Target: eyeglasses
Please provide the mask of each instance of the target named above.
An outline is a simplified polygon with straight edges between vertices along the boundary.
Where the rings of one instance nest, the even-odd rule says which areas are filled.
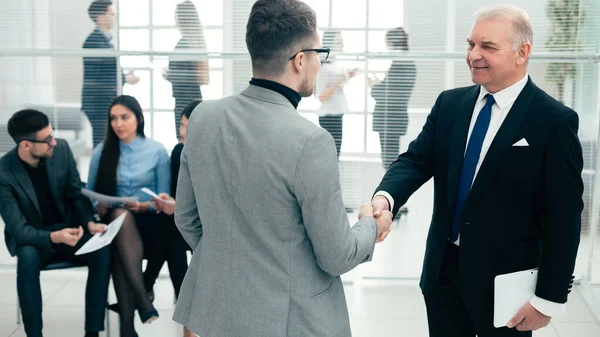
[[[325,61],[328,59],[330,52],[330,48],[319,48],[315,49],[304,49],[293,55],[289,60],[293,60],[299,53],[311,51],[317,52],[320,60],[321,61]]]
[[[52,146],[52,141],[53,143],[54,138],[53,134],[51,134],[43,140],[31,139],[23,139],[20,141],[28,141],[34,143],[44,143],[48,145],[48,146]]]

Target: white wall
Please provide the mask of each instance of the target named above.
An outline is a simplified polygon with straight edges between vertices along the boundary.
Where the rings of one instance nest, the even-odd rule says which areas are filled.
[[[50,9],[51,25],[52,32],[51,37],[51,43],[53,48],[60,49],[81,49],[84,41],[95,26],[87,14],[87,10],[92,0],[52,0]],[[80,103],[83,73],[83,65],[81,57],[57,57],[54,62],[55,85],[56,101],[63,103]]]
[[[0,67],[0,107],[9,107],[18,106],[24,102],[41,103],[41,104],[54,101],[54,94],[52,88],[52,74],[51,59],[47,57],[19,57],[5,56],[1,58]],[[27,49],[50,48],[49,37],[48,0],[26,0],[20,1],[0,0],[3,14],[0,14],[0,49]]]

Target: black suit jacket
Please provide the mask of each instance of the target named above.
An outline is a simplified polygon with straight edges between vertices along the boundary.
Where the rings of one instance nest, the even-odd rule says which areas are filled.
[[[179,174],[181,159],[181,155],[184,145],[183,143],[178,143],[172,151],[171,158],[171,173],[172,177],[171,186],[171,196],[175,199],[177,188],[178,178]]]
[[[66,221],[62,224],[43,224],[39,204],[36,194],[30,178],[18,156],[16,147],[0,159],[0,214],[5,224],[5,239],[7,247],[11,255],[15,257],[17,245],[32,245],[44,250],[51,250],[50,232],[69,227],[76,227],[81,226],[87,230],[86,224],[93,219],[93,215],[90,200],[81,195],[81,182],[74,158],[67,142],[61,139],[57,139],[57,143],[52,157],[46,160],[46,166],[50,190],[55,199],[58,210]]]
[[[82,95],[82,110],[89,112],[96,112],[108,114],[108,108],[113,99],[117,97],[118,93],[118,76],[122,76],[122,85],[125,81],[118,65],[118,58],[114,57],[83,57],[84,73]],[[115,49],[111,43],[100,29],[96,28],[87,38],[83,45],[83,49]]]
[[[461,215],[460,252],[459,265],[461,286],[467,307],[478,312],[488,312],[493,309],[493,287],[494,277],[501,274],[539,267],[536,296],[557,303],[566,303],[570,279],[573,272],[580,238],[583,184],[581,174],[583,166],[582,151],[578,135],[578,115],[535,86],[530,78],[495,137],[477,175]],[[479,85],[446,91],[440,94],[420,134],[390,168],[377,190],[387,191],[395,199],[394,214],[420,186],[433,177],[435,197],[433,215],[428,236],[420,286],[425,295],[431,292],[438,278],[449,236],[455,201],[470,122],[479,92]],[[511,146],[523,138],[530,144],[527,148]]]

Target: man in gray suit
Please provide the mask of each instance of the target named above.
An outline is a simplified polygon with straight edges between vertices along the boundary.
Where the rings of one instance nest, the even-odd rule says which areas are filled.
[[[391,214],[386,212],[374,220],[371,205],[363,205],[359,222],[350,228],[342,199],[334,140],[328,132],[298,115],[296,108],[301,98],[312,95],[315,79],[320,67],[320,58],[325,59],[329,51],[320,46],[314,10],[299,0],[259,0],[253,6],[247,26],[246,42],[252,59],[254,78],[241,94],[215,101],[205,101],[197,107],[189,123],[186,145],[183,151],[177,193],[176,224],[195,253],[180,292],[174,319],[202,337],[280,337],[288,336],[343,337],[351,336],[347,306],[340,275],[371,259],[375,242],[384,239],[391,223]]]

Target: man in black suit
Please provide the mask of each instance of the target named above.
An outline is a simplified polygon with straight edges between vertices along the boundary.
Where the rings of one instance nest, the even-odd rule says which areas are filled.
[[[117,97],[120,92],[118,76],[122,76],[121,83],[136,84],[140,79],[131,72],[124,76],[119,69],[117,57],[83,57],[84,69],[84,74],[82,94],[82,109],[86,114],[92,126],[94,147],[103,141],[109,113],[108,109],[113,99]],[[103,0],[96,0],[90,6],[88,10],[89,17],[94,21],[96,27],[83,44],[83,49],[114,49],[111,32],[115,24],[115,12],[111,1]]]
[[[86,290],[86,337],[98,336],[98,332],[104,330],[104,319],[110,272],[110,253],[107,247],[86,255],[74,256],[76,251],[95,234],[106,230],[106,225],[94,223],[90,200],[81,195],[81,182],[73,155],[67,143],[53,137],[53,130],[46,115],[36,110],[23,110],[13,114],[8,123],[8,132],[18,145],[0,159],[0,214],[5,224],[5,237],[7,248],[12,256],[17,256],[17,289],[27,337],[42,337],[42,298],[40,284],[40,270],[49,262],[68,261],[87,264],[89,272]]]
[[[433,177],[435,194],[433,217],[429,231],[420,285],[426,302],[430,336],[458,337],[531,336],[531,331],[548,325],[551,317],[564,311],[580,239],[583,182],[581,176],[583,163],[581,146],[578,137],[578,115],[535,86],[526,73],[533,34],[527,13],[517,7],[506,5],[496,5],[480,9],[468,40],[467,61],[475,86],[444,91],[439,96],[420,134],[391,166],[377,190],[373,202],[376,212],[390,208],[395,213],[420,186]],[[493,325],[494,295],[494,279],[497,275],[531,269],[540,268],[535,295],[505,327],[496,329]]]

